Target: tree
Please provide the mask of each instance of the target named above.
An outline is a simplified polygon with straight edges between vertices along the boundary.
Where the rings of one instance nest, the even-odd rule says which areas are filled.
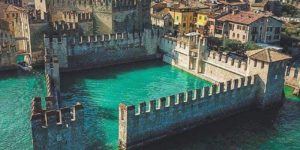
[[[285,4],[282,6],[282,10],[283,14],[291,15],[291,17],[295,17],[294,16],[297,12],[297,8],[294,6],[290,4]]]

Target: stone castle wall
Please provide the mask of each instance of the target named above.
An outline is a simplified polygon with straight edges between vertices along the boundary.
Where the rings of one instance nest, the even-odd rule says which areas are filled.
[[[234,78],[238,78],[242,77],[246,75],[247,67],[247,61],[244,61],[240,59],[235,59],[226,55],[212,51],[210,51],[208,56],[206,60],[202,60],[205,64],[205,75],[210,77],[214,79],[219,79],[219,81],[224,81],[229,80]],[[222,78],[220,78],[220,75],[222,75]]]
[[[256,104],[257,100],[257,92],[260,88],[258,76],[255,75],[228,81],[215,85],[192,91],[188,91],[180,94],[161,98],[158,100],[153,100],[147,103],[144,102],[139,104],[138,107],[132,106],[127,106],[123,104],[120,104],[119,109],[119,140],[121,148],[130,148],[147,143],[148,142],[191,128],[202,122],[203,123],[219,117],[225,117],[229,112],[233,112],[243,110],[244,107],[250,107]]]
[[[84,128],[83,124],[84,120],[84,114],[82,105],[78,102],[76,105],[69,108],[52,109],[48,108],[46,109],[42,109],[41,102],[41,97],[34,97],[32,104],[32,113],[31,118],[33,150],[42,150],[47,149],[60,150],[64,149],[69,150],[75,149],[82,150],[84,149]],[[46,97],[47,107],[53,101],[53,97]]]
[[[45,37],[45,48],[52,52],[58,56],[61,68],[67,70],[71,70],[75,69],[97,67],[136,61],[151,59],[155,58],[156,54],[156,47],[153,47],[151,41],[153,40],[148,41],[143,37],[152,38],[151,31],[146,31],[143,33],[124,33],[110,34],[91,36],[75,36],[49,37]]]

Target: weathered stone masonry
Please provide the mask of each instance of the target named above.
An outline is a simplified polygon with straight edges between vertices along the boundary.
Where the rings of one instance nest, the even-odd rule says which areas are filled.
[[[60,68],[64,70],[70,70],[86,68],[105,66],[115,64],[119,64],[128,62],[132,62],[142,60],[152,59],[156,57],[157,47],[152,45],[155,45],[155,39],[153,39],[153,31],[146,29],[144,33],[121,33],[100,35],[86,36],[73,36],[51,37],[45,37],[45,42],[44,40],[46,50],[52,53],[57,55],[60,63]]]
[[[47,93],[47,97],[45,99],[46,103],[46,107],[44,110],[42,107],[42,102],[40,97],[35,97],[32,102],[31,126],[32,128],[32,142],[34,150],[71,150],[75,149],[82,150],[85,148],[84,141],[84,113],[83,106],[79,103],[73,106],[69,107],[61,107],[60,89],[60,85],[59,66],[57,57],[46,53],[45,58],[45,73]]]
[[[41,102],[41,97],[34,97],[32,104],[32,115],[31,117],[32,135],[33,150],[46,150],[44,149],[53,150],[75,150],[73,149],[83,150],[84,148],[83,138],[84,133],[84,129],[82,124],[84,120],[83,116],[83,106],[79,103],[74,106],[70,108],[66,108],[54,109],[49,108],[54,97],[46,97],[47,105],[47,109],[42,109]]]
[[[205,46],[206,40],[199,38],[196,44],[181,39],[177,40],[169,40],[165,38],[159,43],[160,49],[166,53],[163,60],[172,65],[188,71],[200,76],[204,76],[213,79],[217,84],[210,87],[186,92],[164,98],[160,98],[159,101],[154,100],[149,102],[148,108],[146,102],[142,103],[137,107],[120,104],[119,109],[119,146],[123,149],[129,149],[143,145],[147,143],[199,125],[199,123],[204,123],[208,121],[228,116],[230,114],[245,110],[245,108],[264,108],[273,104],[282,102],[283,96],[283,90],[286,73],[286,65],[287,61],[290,57],[270,49],[261,49],[247,52],[245,58],[233,58],[225,54],[213,51],[208,51]]]
[[[167,97],[163,97],[158,100],[152,100],[147,104],[144,102],[139,104],[138,107],[132,106],[127,106],[123,104],[120,104],[119,109],[120,112],[119,117],[119,142],[121,148],[128,149],[141,145],[151,141],[156,140],[169,135],[175,133],[188,129],[212,119],[215,119],[219,117],[225,117],[227,113],[241,110],[242,108],[254,106],[258,103],[257,98],[258,94],[258,90],[261,90],[259,84],[259,76],[249,76],[249,77],[237,79],[216,85],[182,93]],[[146,105],[148,105],[149,110],[146,110]]]

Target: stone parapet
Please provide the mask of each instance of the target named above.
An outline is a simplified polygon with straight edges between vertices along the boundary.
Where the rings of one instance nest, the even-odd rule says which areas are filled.
[[[31,118],[32,134],[33,150],[54,149],[58,149],[56,150],[65,149],[80,149],[80,150],[84,149],[84,138],[83,134],[84,128],[83,123],[84,115],[83,108],[82,104],[78,103],[71,107],[67,107],[56,109],[52,109],[48,108],[43,110],[41,103],[42,104],[40,97],[35,97],[32,102],[32,111]],[[53,97],[46,97],[47,104],[48,106],[49,100],[53,99]]]
[[[148,102],[142,102],[137,107],[133,105],[128,107],[124,104],[120,104],[119,109],[119,146],[123,149],[130,149],[161,138],[167,136],[177,133],[196,126],[200,123],[210,119],[208,118],[215,119],[219,116],[226,116],[226,112],[237,111],[244,107],[249,107],[257,103],[257,91],[259,87],[258,80],[259,76],[255,75],[242,78],[231,80],[207,87],[160,98],[157,100],[152,100]]]

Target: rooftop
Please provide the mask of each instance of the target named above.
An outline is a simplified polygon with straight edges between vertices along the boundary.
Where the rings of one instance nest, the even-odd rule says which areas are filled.
[[[253,59],[254,59],[266,62],[273,62],[280,61],[284,60],[291,59],[291,57],[285,54],[281,53],[274,49],[269,49],[269,48],[267,49],[261,49],[248,51],[247,50],[246,55],[249,57]]]
[[[223,22],[227,21],[232,22],[243,24],[249,25],[250,24],[260,19],[260,18],[267,17],[271,16],[271,14],[265,13],[257,13],[250,11],[239,11],[241,12],[231,13],[226,15],[218,19],[218,20]]]
[[[169,14],[169,10],[168,9],[164,9],[162,10],[159,12],[158,12],[151,14],[151,16],[158,19],[162,19]]]

